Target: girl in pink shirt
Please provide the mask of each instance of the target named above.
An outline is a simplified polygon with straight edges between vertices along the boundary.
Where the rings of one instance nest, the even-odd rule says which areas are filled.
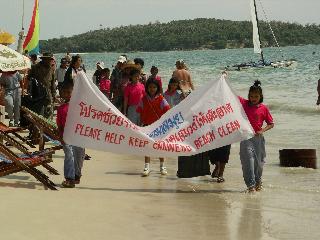
[[[124,108],[123,113],[127,116],[130,121],[137,125],[140,125],[140,115],[136,110],[139,103],[145,94],[145,88],[143,84],[139,82],[140,78],[140,70],[136,69],[134,69],[130,71],[130,78],[129,82],[125,88],[124,89],[124,105],[123,103]]]
[[[263,167],[265,160],[266,156],[265,147],[265,140],[263,136],[263,133],[274,127],[273,119],[270,113],[268,108],[263,104],[263,95],[261,86],[261,82],[257,80],[249,89],[248,100],[238,97],[247,115],[249,121],[253,128],[255,132],[255,136],[249,140],[245,140],[240,143],[240,158],[242,166],[244,180],[249,192],[261,191],[262,186],[262,177]],[[264,128],[263,123],[266,122],[266,126]]]
[[[109,78],[110,76],[110,70],[107,68],[105,68],[101,70],[100,83],[99,82],[100,91],[106,96],[110,99],[110,88],[111,82]]]

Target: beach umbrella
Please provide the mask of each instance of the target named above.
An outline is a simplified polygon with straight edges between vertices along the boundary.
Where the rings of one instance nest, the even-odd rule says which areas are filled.
[[[10,71],[23,70],[31,67],[31,63],[29,58],[25,56],[6,46],[0,44],[0,70],[4,72]]]
[[[15,37],[11,34],[7,32],[3,31],[0,31],[0,44],[8,45],[11,44],[15,42]]]

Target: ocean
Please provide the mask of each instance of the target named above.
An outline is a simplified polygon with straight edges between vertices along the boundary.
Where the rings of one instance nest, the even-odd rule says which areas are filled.
[[[253,84],[254,80],[260,79],[264,93],[264,102],[270,109],[275,121],[275,127],[269,131],[265,133],[267,154],[267,160],[264,170],[264,191],[253,198],[241,194],[245,187],[241,174],[241,166],[238,154],[239,150],[239,144],[233,144],[232,147],[230,160],[226,167],[225,174],[226,181],[221,189],[221,198],[230,206],[225,213],[226,221],[231,224],[230,228],[235,225],[245,228],[249,231],[248,235],[238,232],[234,239],[240,239],[243,234],[243,239],[320,239],[320,233],[318,229],[320,219],[320,169],[291,168],[279,167],[279,150],[286,148],[309,148],[317,150],[318,162],[320,158],[320,108],[315,105],[317,98],[317,82],[320,77],[320,72],[318,67],[320,63],[320,45],[309,45],[305,46],[283,47],[281,52],[276,48],[264,48],[264,57],[270,61],[281,60],[282,56],[288,59],[295,59],[299,62],[295,67],[274,69],[270,68],[239,71],[229,71],[228,78],[232,87],[240,96],[247,97],[249,87]],[[140,56],[145,62],[144,72],[148,73],[152,65],[156,65],[163,80],[163,85],[166,86],[175,67],[176,59],[184,59],[189,69],[196,88],[220,75],[225,66],[255,60],[260,57],[254,54],[252,49],[225,49],[218,50],[171,51],[165,52],[132,52],[126,53],[130,60]],[[105,67],[112,68],[121,53],[81,53],[88,75],[90,79],[95,71],[96,62],[101,61],[105,62]],[[187,182],[192,189],[199,190],[213,189],[210,177],[203,179],[177,180],[177,185]],[[248,216],[248,213],[242,213],[236,211],[248,211],[254,215],[252,219],[242,219],[241,215]],[[203,198],[210,197],[210,194],[204,193]],[[259,225],[260,230],[252,227],[252,225]],[[58,54],[57,59],[61,58],[64,54]]]

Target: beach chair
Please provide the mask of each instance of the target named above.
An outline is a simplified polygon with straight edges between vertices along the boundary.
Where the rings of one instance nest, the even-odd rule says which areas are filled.
[[[25,118],[26,118],[38,129],[40,133],[39,140],[39,150],[44,150],[45,144],[45,140],[51,141],[55,144],[60,146],[60,150],[62,147],[62,143],[61,145],[62,140],[58,132],[58,129],[55,123],[54,123],[48,119],[45,119],[44,117],[37,114],[29,109],[25,107],[21,107],[21,109]]]
[[[2,131],[0,129],[0,135],[2,135],[2,139],[7,143],[9,143],[12,147],[16,149],[20,152],[26,156],[31,157],[38,156],[42,156],[46,158],[48,160],[47,161],[42,163],[41,165],[48,170],[51,174],[58,175],[59,175],[58,171],[52,167],[47,163],[52,162],[52,156],[55,152],[55,151],[60,149],[61,147],[60,145],[49,148],[33,152],[29,152],[31,151],[25,146],[12,137],[8,135],[4,135]]]
[[[48,162],[49,160],[44,156],[39,155],[31,156],[25,155],[19,156],[13,152],[7,147],[4,144],[0,143],[0,156],[2,160],[6,160],[0,162],[0,177],[3,176],[22,171],[25,171],[32,175],[46,187],[52,190],[57,190],[54,183],[49,179],[49,177],[36,168],[38,166]]]
[[[35,148],[36,147],[32,144],[24,137],[19,134],[17,134],[23,130],[23,128],[17,127],[12,128],[8,126],[1,122],[0,123],[0,132],[1,130],[3,135],[10,135],[10,134],[17,138],[24,143],[33,148]],[[2,135],[0,137],[0,141],[2,141]]]

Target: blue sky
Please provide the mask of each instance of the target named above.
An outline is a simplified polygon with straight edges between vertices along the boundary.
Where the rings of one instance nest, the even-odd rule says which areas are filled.
[[[157,1],[149,0],[138,0],[134,1],[130,0],[40,0],[40,39],[58,38],[61,36],[70,36],[81,33],[100,28],[100,24],[104,27],[113,27],[132,24],[145,24],[156,21],[167,22],[174,20],[189,19],[200,18],[198,17],[238,20],[250,20],[249,4],[249,0],[161,0]],[[303,24],[312,23],[320,24],[320,0],[256,0],[259,7],[261,1],[265,11],[270,20],[279,20],[287,22],[295,22]],[[16,35],[21,28],[22,22],[22,6],[23,0],[0,0],[1,18],[0,25],[0,29],[8,31]],[[32,12],[34,0],[25,0],[25,15],[24,20],[25,32],[27,32]],[[261,20],[263,19],[261,10],[259,11]]]

